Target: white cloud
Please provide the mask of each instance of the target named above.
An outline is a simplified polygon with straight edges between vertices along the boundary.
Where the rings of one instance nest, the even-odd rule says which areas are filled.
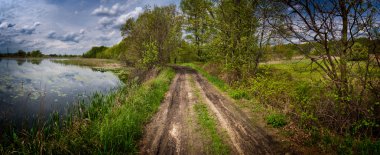
[[[105,7],[102,5],[100,5],[100,7],[95,9],[92,13],[92,15],[101,16],[116,16],[120,13],[121,9],[120,5],[121,4],[117,3],[115,4],[110,8]]]
[[[14,26],[16,24],[11,24],[7,22],[4,22],[0,23],[0,29],[6,29]]]
[[[49,32],[47,36],[47,38],[52,39],[59,40],[65,42],[73,42],[78,43],[82,40],[84,36],[84,31],[85,33],[84,29],[81,29],[80,32],[72,32],[68,33],[61,35],[63,34],[58,34],[54,31]]]
[[[133,10],[129,12],[125,11],[126,12],[122,13],[121,14],[120,8],[124,8],[126,6],[120,5],[118,3],[114,5],[109,9],[102,6],[101,6],[93,11],[93,14],[98,15],[96,16],[101,16],[103,17],[98,20],[98,23],[102,25],[103,27],[107,27],[112,28],[119,29],[121,25],[125,24],[126,20],[130,18],[135,18],[144,11],[142,7],[137,7]],[[117,12],[120,12],[119,15],[115,16],[112,16],[110,15],[116,12],[115,10],[120,10]],[[95,14],[94,12],[98,13],[99,14]],[[109,13],[104,13],[107,12]]]
[[[34,32],[39,25],[41,25],[40,22],[36,22],[31,26],[26,25],[20,29],[20,32],[24,34],[29,34],[29,35],[34,33]]]
[[[114,19],[107,17],[101,17],[103,18],[99,19],[98,23],[102,25],[103,26],[108,26],[113,24],[113,21]]]
[[[119,27],[124,24],[125,24],[126,20],[128,20],[130,18],[136,18],[139,14],[143,12],[143,9],[140,7],[136,7],[133,11],[129,12],[118,17],[115,23],[114,22],[115,26]]]

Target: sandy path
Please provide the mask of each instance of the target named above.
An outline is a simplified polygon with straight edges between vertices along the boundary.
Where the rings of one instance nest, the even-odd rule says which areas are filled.
[[[146,126],[143,137],[140,143],[140,154],[147,154],[207,154],[205,148],[210,142],[203,137],[195,115],[193,109],[193,105],[198,103],[199,100],[205,101],[205,103],[208,107],[210,114],[216,118],[220,131],[226,131],[227,135],[226,143],[230,146],[231,154],[283,154],[281,148],[278,143],[273,140],[264,130],[252,124],[244,113],[235,106],[231,100],[224,96],[203,78],[202,76],[192,69],[185,67],[173,67],[177,73],[163,102],[158,112]],[[200,92],[200,100],[194,94],[194,88]],[[190,86],[190,79],[195,79],[195,88]]]

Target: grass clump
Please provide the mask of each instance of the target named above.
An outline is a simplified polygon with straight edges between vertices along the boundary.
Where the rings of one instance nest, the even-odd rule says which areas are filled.
[[[215,119],[211,116],[210,115],[206,105],[202,103],[199,103],[193,106],[197,115],[197,119],[199,123],[204,130],[205,134],[209,136],[211,140],[212,144],[211,145],[211,154],[229,154],[229,152],[228,148],[223,142],[220,136],[217,131]]]
[[[281,114],[277,114],[278,113],[274,114],[271,114],[266,117],[267,124],[268,124],[276,128],[282,127],[286,125],[287,123],[285,115]]]
[[[197,117],[197,121],[200,125],[203,130],[204,135],[211,140],[211,145],[210,149],[208,153],[211,154],[229,154],[229,150],[227,146],[228,145],[225,145],[220,135],[217,130],[217,125],[216,121],[209,113],[209,111],[206,105],[201,101],[200,101],[192,107],[194,108]],[[195,94],[196,98],[200,99],[203,97],[201,97],[199,89],[196,88],[195,80],[192,77],[190,81],[191,85],[195,91]],[[205,147],[208,148],[210,147]]]

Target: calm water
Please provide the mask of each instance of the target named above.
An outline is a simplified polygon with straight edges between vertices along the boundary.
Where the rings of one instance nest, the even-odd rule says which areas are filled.
[[[11,123],[18,127],[26,125],[29,126],[38,116],[44,118],[53,112],[57,112],[61,115],[66,114],[69,107],[81,100],[88,100],[89,96],[96,92],[106,92],[121,85],[121,81],[113,74],[109,72],[105,72],[93,71],[92,69],[83,67],[59,64],[53,62],[47,59],[39,60],[13,59],[0,59],[0,129],[7,126]]]

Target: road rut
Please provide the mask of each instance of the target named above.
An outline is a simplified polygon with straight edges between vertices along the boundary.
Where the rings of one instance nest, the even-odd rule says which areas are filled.
[[[242,111],[236,107],[232,100],[222,94],[203,77],[193,69],[186,67],[174,66],[176,75],[165,98],[158,111],[144,129],[144,135],[140,143],[140,154],[209,154],[206,149],[210,142],[202,136],[202,130],[198,123],[192,107],[202,101],[206,104],[211,114],[217,121],[217,125],[220,131],[224,131],[227,135],[224,141],[229,146],[230,154],[284,154],[279,143],[266,133],[264,129],[254,125]],[[190,80],[195,80],[195,86],[190,86]],[[194,95],[195,90],[201,93],[198,96]]]

